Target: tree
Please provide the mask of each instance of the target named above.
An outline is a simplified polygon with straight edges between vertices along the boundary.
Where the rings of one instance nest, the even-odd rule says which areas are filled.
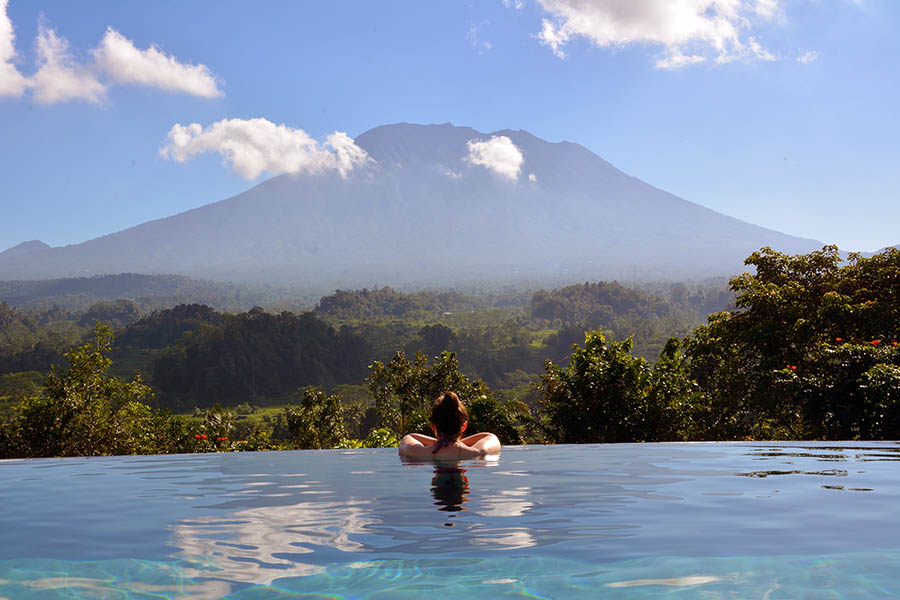
[[[413,363],[407,360],[403,351],[398,351],[387,365],[378,360],[369,365],[369,376],[364,380],[373,399],[382,426],[400,437],[409,431],[408,424],[412,414],[423,411],[425,404],[429,362],[425,354],[417,351]]]
[[[513,406],[502,404],[491,396],[482,394],[473,398],[467,403],[468,421],[467,434],[485,431],[494,432],[503,444],[521,444],[523,440],[520,432],[515,423],[516,416],[530,416],[527,407],[521,403],[517,403]]]
[[[134,301],[129,299],[118,299],[114,301],[104,301],[98,302],[89,307],[79,320],[79,324],[84,325],[92,325],[98,322],[104,322],[118,329],[135,322],[141,318],[141,313],[140,309]]]
[[[152,391],[137,378],[127,383],[107,374],[112,361],[107,356],[111,349],[113,338],[110,327],[99,323],[94,327],[93,340],[68,351],[65,355],[71,365],[66,371],[52,369],[41,395],[27,399],[18,406],[17,430],[21,456],[88,456],[114,453],[130,446],[122,441],[129,436],[129,428],[124,426],[139,414],[146,416],[143,403],[152,398]]]
[[[334,448],[347,438],[343,420],[343,414],[340,397],[336,395],[327,395],[323,392],[311,387],[303,390],[303,397],[299,407],[288,406],[285,410],[285,414],[288,430],[292,439],[300,448],[309,449],[315,449]]]
[[[542,405],[548,431],[552,440],[565,443],[629,442],[652,439],[652,432],[648,432],[646,400],[651,371],[644,359],[631,355],[632,342],[631,337],[621,342],[608,342],[601,332],[594,331],[585,333],[584,349],[574,346],[567,369],[562,369],[548,360],[545,373],[541,378]]]
[[[422,339],[422,345],[426,354],[431,355],[437,355],[444,351],[449,350],[456,341],[456,336],[452,329],[446,326],[438,324],[424,326],[420,329],[419,335]]]
[[[650,378],[646,404],[645,423],[646,441],[673,441],[689,439],[705,439],[705,432],[696,428],[696,414],[702,403],[702,396],[698,385],[690,376],[690,362],[686,355],[681,351],[683,343],[677,338],[671,338],[666,344],[653,368]]]

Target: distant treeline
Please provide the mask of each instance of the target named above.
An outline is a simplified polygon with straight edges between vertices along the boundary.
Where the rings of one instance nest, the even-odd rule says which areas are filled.
[[[200,303],[224,310],[240,310],[261,305],[277,305],[310,306],[316,301],[308,292],[270,287],[257,287],[196,279],[179,275],[151,275],[124,273],[123,274],[31,281],[0,281],[0,299],[13,307],[47,309],[55,306],[67,312],[78,314],[85,312],[98,303],[120,300],[130,300],[143,314],[184,303]]]

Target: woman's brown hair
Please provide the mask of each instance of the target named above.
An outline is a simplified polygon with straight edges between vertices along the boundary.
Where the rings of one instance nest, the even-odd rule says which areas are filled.
[[[468,419],[468,414],[465,406],[455,392],[447,391],[442,394],[435,400],[431,410],[430,421],[434,426],[438,433],[439,437],[450,438],[454,438],[460,434],[464,424]]]

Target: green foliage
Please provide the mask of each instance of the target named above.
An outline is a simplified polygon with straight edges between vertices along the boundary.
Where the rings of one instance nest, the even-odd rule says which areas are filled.
[[[646,318],[651,316],[656,317],[668,314],[672,309],[666,302],[655,296],[633,289],[624,287],[616,282],[606,282],[590,283],[586,282],[551,291],[540,290],[534,294],[531,303],[532,314],[537,318],[549,320],[558,320],[567,325],[582,324],[591,329],[611,326],[615,317],[627,314],[636,314]]]
[[[24,400],[18,407],[15,425],[20,453],[27,456],[86,456],[127,452],[133,447],[145,448],[144,439],[132,440],[135,430],[152,417],[143,403],[152,397],[152,391],[138,379],[125,383],[107,374],[111,362],[108,355],[112,342],[112,333],[107,326],[99,324],[94,328],[94,340],[65,353],[71,367],[64,371],[52,370],[41,395]]]
[[[273,315],[256,308],[248,312],[227,317],[221,326],[207,325],[185,334],[178,344],[163,351],[153,365],[153,382],[162,392],[164,401],[175,406],[208,406],[216,402],[236,404],[243,401],[275,396],[285,396],[292,390],[309,385],[329,385],[358,382],[363,376],[370,352],[366,343],[348,330],[337,331],[309,312],[298,315],[287,312]]]
[[[20,401],[24,399],[38,394],[43,387],[44,375],[36,371],[24,371],[26,372],[11,373],[0,376],[0,402],[9,401]]]
[[[285,409],[285,417],[289,433],[292,440],[299,448],[308,449],[336,448],[347,437],[343,421],[343,412],[340,398],[335,395],[328,396],[323,392],[313,388],[305,388],[299,407],[290,406]]]
[[[608,341],[601,332],[586,332],[584,348],[575,346],[565,370],[548,361],[540,386],[546,433],[551,441],[570,443],[624,442],[673,440],[683,439],[688,433],[695,402],[700,398],[696,385],[689,379],[685,357],[679,351],[679,340],[669,340],[660,359],[652,369],[643,358],[633,356],[631,338],[620,342]]]
[[[336,447],[346,449],[398,447],[400,441],[393,433],[386,429],[381,428],[377,428],[371,430],[365,439],[346,439],[339,443]]]
[[[452,350],[457,340],[457,336],[451,328],[440,324],[425,325],[419,332],[422,342],[422,350],[428,355],[438,355],[442,352]]]
[[[62,353],[70,346],[81,340],[82,330],[71,320],[71,316],[56,308],[40,311],[20,311],[4,302],[0,302],[0,374],[28,371],[47,371],[51,364],[60,364],[65,361]]]
[[[389,287],[351,291],[347,290],[337,290],[332,294],[321,298],[315,309],[315,313],[342,321],[357,321],[376,322],[380,320],[401,318],[409,320],[432,319],[448,312],[466,311],[483,307],[483,303],[473,298],[469,298],[455,292],[422,292],[407,294],[396,291]]]
[[[690,376],[690,360],[681,350],[682,341],[672,337],[666,344],[653,368],[649,381],[647,396],[645,417],[648,430],[653,432],[653,441],[673,441],[697,438],[701,440],[696,424],[696,412],[702,404],[702,395],[698,385]]]
[[[540,290],[533,295],[530,312],[534,318],[554,327],[557,331],[545,339],[545,356],[556,362],[564,362],[572,345],[582,341],[587,330],[602,330],[612,337],[633,339],[633,352],[650,360],[659,354],[670,337],[685,335],[705,317],[707,313],[700,313],[693,301],[700,302],[704,297],[700,290],[692,297],[686,287],[674,295],[681,299],[681,303],[670,302],[657,295],[625,287],[616,282],[586,283],[548,291]]]
[[[523,439],[519,429],[515,424],[518,419],[525,421],[531,418],[527,408],[520,403],[502,404],[489,395],[483,394],[473,398],[467,403],[468,419],[467,433],[473,433],[486,431],[495,433],[503,444],[521,444]]]
[[[900,251],[889,249],[868,259],[852,253],[844,266],[835,246],[829,246],[806,255],[788,256],[765,247],[745,261],[756,270],[731,280],[738,310],[711,316],[707,325],[697,330],[688,351],[692,375],[702,389],[705,405],[696,426],[713,439],[762,438],[793,438],[864,439],[897,437],[900,433],[896,416],[893,369],[899,364],[895,343],[900,324]]]
[[[383,428],[377,428],[372,430],[362,442],[362,447],[370,448],[391,447],[398,447],[400,440],[390,431]]]
[[[123,346],[142,348],[161,349],[174,344],[187,332],[201,329],[204,325],[215,326],[222,326],[226,317],[208,306],[197,304],[180,304],[170,309],[155,311],[150,315],[127,326],[118,337],[119,344]]]
[[[621,342],[608,342],[601,332],[588,332],[585,336],[585,348],[574,347],[569,360],[569,366],[564,370],[548,361],[545,374],[541,378],[544,410],[551,439],[565,443],[581,443],[643,441],[643,407],[650,376],[650,369],[642,358],[633,358],[631,338]]]
[[[140,319],[141,315],[141,311],[137,304],[132,300],[128,299],[119,299],[112,301],[102,301],[90,306],[86,312],[79,318],[79,325],[93,326],[96,322],[103,322],[116,329],[121,328]]]
[[[239,451],[260,451],[273,449],[273,445],[268,431],[256,429],[244,438],[236,441],[233,445],[234,450]]]

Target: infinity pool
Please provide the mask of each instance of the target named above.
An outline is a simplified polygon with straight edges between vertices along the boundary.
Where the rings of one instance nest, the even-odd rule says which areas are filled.
[[[892,443],[802,444],[702,443],[508,447],[498,460],[440,464],[402,462],[394,450],[314,451],[0,461],[0,598],[441,598],[590,598],[883,598],[900,596],[900,446]]]

